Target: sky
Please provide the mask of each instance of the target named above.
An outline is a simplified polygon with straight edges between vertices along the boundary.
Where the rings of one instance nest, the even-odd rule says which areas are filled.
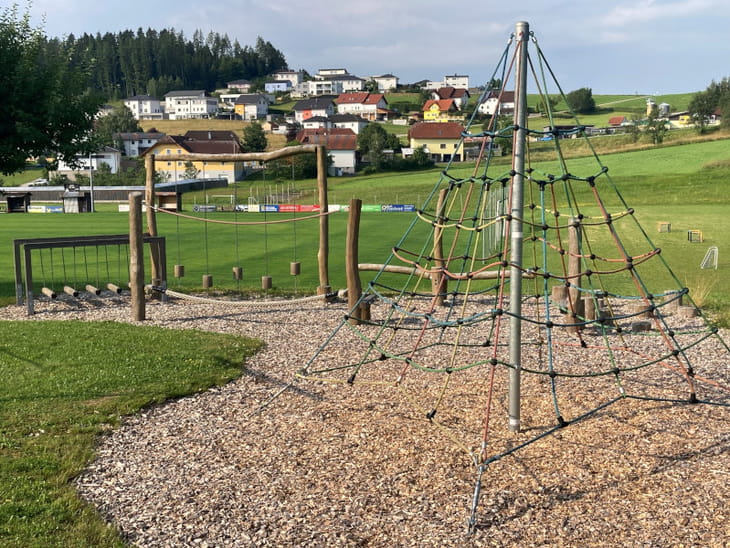
[[[587,86],[596,94],[625,94],[658,95],[703,91],[710,83],[730,75],[730,40],[725,36],[730,26],[730,3],[726,0],[521,0],[448,3],[441,0],[370,0],[363,2],[324,0],[291,0],[284,2],[257,0],[181,0],[165,5],[142,0],[117,0],[109,3],[96,0],[34,0],[30,6],[31,20],[51,37],[145,29],[176,29],[190,39],[195,31],[223,33],[243,46],[254,46],[259,35],[283,53],[291,70],[303,69],[313,74],[321,68],[343,68],[362,78],[389,73],[398,76],[401,84],[427,79],[438,81],[451,74],[469,75],[471,87],[485,84],[493,74],[518,21],[526,21],[564,93]]]

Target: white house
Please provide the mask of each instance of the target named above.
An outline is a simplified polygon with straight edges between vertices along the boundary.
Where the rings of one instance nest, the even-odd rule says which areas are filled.
[[[489,91],[479,104],[478,110],[481,114],[490,115],[494,115],[495,111],[499,115],[510,114],[514,112],[515,106],[515,95],[514,91],[502,91],[500,96],[500,91]]]
[[[243,79],[239,79],[231,81],[226,83],[227,90],[236,90],[242,93],[248,93],[252,85],[250,81]]]
[[[378,91],[382,92],[386,92],[391,91],[396,89],[398,84],[398,77],[391,74],[383,74],[385,75],[373,76],[370,78],[375,81],[378,87]]]
[[[302,129],[322,129],[331,128],[332,124],[329,117],[323,116],[313,116],[306,119],[301,122]]]
[[[234,102],[234,112],[245,120],[253,120],[265,117],[268,113],[269,102],[265,95],[259,94],[240,94]]]
[[[455,74],[453,75],[447,75],[444,77],[443,86],[446,87],[450,87],[462,89],[469,89],[469,75],[459,75]]]
[[[276,80],[272,81],[269,81],[264,84],[264,88],[267,93],[272,93],[280,92],[285,93],[290,92],[292,88],[292,83],[288,80]]]
[[[207,118],[212,117],[218,112],[218,102],[215,98],[208,96],[204,90],[183,90],[179,91],[171,91],[165,95],[165,112],[171,120],[181,119],[202,118]]]
[[[322,97],[314,97],[298,101],[293,107],[296,122],[301,123],[314,116],[321,116],[328,117],[335,113],[335,107],[331,96],[326,96]]]
[[[110,147],[103,147],[102,149],[89,155],[76,155],[76,167],[72,167],[64,162],[60,158],[58,161],[58,173],[72,174],[77,173],[88,175],[91,169],[91,172],[98,171],[102,164],[109,166],[111,173],[115,174],[119,172],[121,163],[121,151]]]
[[[450,99],[454,101],[454,106],[459,110],[464,110],[468,103],[470,95],[467,89],[447,86],[439,88],[431,93],[432,100],[446,100]]]
[[[122,144],[125,156],[130,157],[136,157],[152,146],[165,136],[165,134],[152,129],[148,132],[135,132],[115,134],[114,138],[119,140]]]
[[[341,91],[338,93],[363,90],[365,82],[363,78],[348,73],[346,69],[337,68],[339,69],[320,69],[314,76],[315,82],[323,81],[324,82],[337,82],[341,87]]]
[[[329,175],[335,175],[354,174],[356,167],[356,159],[357,137],[353,131],[349,129],[337,128],[323,129],[304,129],[297,134],[296,140],[303,144],[324,144],[327,149],[328,155],[332,157],[333,162],[329,169]]]
[[[275,72],[270,76],[276,81],[289,81],[292,87],[296,86],[300,83],[304,81],[304,72],[300,70],[301,71],[284,70],[280,70]]]
[[[356,134],[358,134],[370,123],[362,117],[352,114],[336,114],[329,117],[329,122],[333,128],[350,129]]]
[[[384,95],[365,92],[353,92],[340,94],[336,101],[338,114],[354,114],[371,121],[381,119],[387,109],[387,102]]]
[[[322,78],[334,76],[339,76],[348,74],[347,69],[341,68],[324,68],[323,70],[321,67],[315,75],[315,78]]]
[[[325,95],[338,95],[343,92],[343,82],[339,80],[311,80],[309,81],[302,82],[295,87],[293,95],[299,97],[311,97]]]
[[[455,75],[446,75],[442,81],[427,81],[423,86],[424,89],[431,90],[436,90],[442,87],[451,87],[461,89],[469,89],[469,75]]]
[[[148,95],[135,95],[124,100],[124,104],[132,113],[135,119],[139,120],[160,119],[164,118],[164,112],[162,104],[160,100]]]

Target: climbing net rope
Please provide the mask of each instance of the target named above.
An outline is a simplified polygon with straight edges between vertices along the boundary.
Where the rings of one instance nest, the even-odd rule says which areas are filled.
[[[367,383],[393,390],[466,453],[475,465],[477,477],[469,525],[474,528],[482,476],[489,464],[559,429],[588,417],[610,405],[628,398],[730,406],[730,375],[727,358],[730,350],[715,327],[704,317],[636,217],[592,147],[585,126],[562,127],[556,124],[550,101],[546,101],[551,125],[543,131],[528,130],[524,166],[520,171],[500,160],[496,151],[512,149],[519,127],[494,115],[490,124],[480,129],[471,116],[460,145],[474,143],[480,151],[473,171],[449,161],[423,206],[361,298],[297,375],[301,378],[340,383]],[[521,388],[528,434],[515,443],[492,441],[494,428],[508,429],[506,394],[507,376],[518,367],[523,377]],[[546,97],[549,77],[565,99],[535,39],[531,36],[537,55],[528,55],[529,66],[540,94]],[[502,86],[484,91],[480,103],[490,96],[505,97],[514,66],[511,40],[492,79]],[[582,139],[590,152],[590,165],[583,157],[570,168],[562,148],[566,138]],[[515,210],[514,177],[524,180],[524,207]],[[516,278],[522,284],[520,307],[513,307],[511,285]],[[696,356],[715,356],[720,368],[706,370]],[[515,333],[517,325],[521,361],[516,364],[510,352]],[[354,311],[371,305],[370,319],[362,320]],[[540,424],[529,416],[553,416],[552,424]],[[389,266],[408,267],[406,276],[390,273]],[[341,348],[351,348],[354,358],[343,362]],[[515,246],[521,246],[521,263],[512,260]]]

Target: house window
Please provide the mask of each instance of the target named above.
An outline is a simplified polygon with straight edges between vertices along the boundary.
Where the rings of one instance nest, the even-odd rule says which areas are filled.
[[[440,149],[446,149],[446,145],[447,144],[444,143],[440,144]]]
[[[171,163],[169,160],[167,163],[168,168],[169,167],[171,167]]]

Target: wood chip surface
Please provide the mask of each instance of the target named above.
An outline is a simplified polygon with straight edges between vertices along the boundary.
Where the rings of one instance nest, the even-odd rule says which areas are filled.
[[[467,453],[424,417],[398,389],[387,385],[327,383],[296,379],[295,375],[340,322],[346,309],[343,303],[272,307],[260,310],[223,304],[150,301],[145,324],[226,332],[262,339],[268,346],[246,363],[244,375],[228,385],[157,406],[125,419],[122,426],[99,440],[96,458],[76,481],[77,490],[135,546],[254,547],[284,546],[343,547],[579,546],[730,547],[730,407],[631,400],[621,401],[490,464],[483,477],[475,531],[466,533],[478,471]],[[67,319],[132,321],[127,301],[61,301],[36,303],[36,314],[28,319],[23,307],[5,307],[0,318],[21,320]],[[500,418],[491,430],[496,447],[516,447],[556,421],[549,405],[531,401],[532,394],[547,394],[543,381],[528,381],[522,432],[509,433]],[[730,365],[725,354],[709,352],[701,358],[704,371],[730,386]],[[576,385],[571,388],[576,407],[591,406],[606,387]],[[454,398],[449,407],[455,416],[482,420],[466,399]],[[346,359],[354,348],[342,344],[327,359]],[[659,378],[635,381],[660,384]],[[504,385],[506,372],[496,380]]]

